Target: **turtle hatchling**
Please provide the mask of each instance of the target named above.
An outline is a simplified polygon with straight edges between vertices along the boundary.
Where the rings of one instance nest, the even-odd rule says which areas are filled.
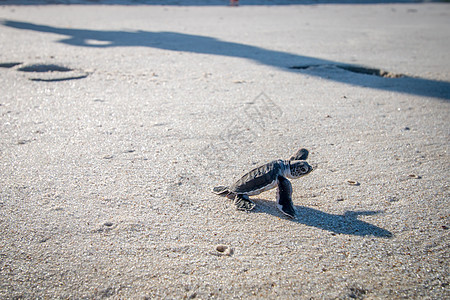
[[[308,150],[302,148],[287,160],[276,160],[265,164],[252,170],[244,175],[231,186],[218,186],[213,188],[213,192],[218,195],[225,196],[233,200],[235,205],[238,210],[244,210],[249,211],[253,209],[256,205],[250,200],[249,196],[257,195],[272,188],[277,187],[277,206],[280,211],[291,218],[295,218],[295,210],[292,199],[292,186],[290,182],[287,178],[296,179],[301,177],[310,173],[314,169],[305,161],[309,154]]]

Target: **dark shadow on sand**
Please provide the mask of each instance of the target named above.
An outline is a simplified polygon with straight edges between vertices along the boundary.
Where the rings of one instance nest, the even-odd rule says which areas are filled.
[[[118,47],[148,47],[174,51],[216,55],[228,57],[235,57],[252,60],[258,63],[278,68],[288,72],[302,73],[352,85],[429,97],[450,100],[450,82],[441,81],[409,76],[403,76],[399,78],[388,78],[372,75],[355,73],[348,70],[364,69],[363,66],[354,65],[285,52],[267,49],[255,46],[225,41],[211,37],[173,32],[127,31],[104,31],[83,29],[61,28],[18,21],[4,20],[0,24],[7,27],[44,33],[51,33],[66,36],[58,41],[64,44],[81,47],[103,48]]]
[[[337,234],[341,234],[361,236],[371,236],[385,238],[390,238],[394,235],[387,230],[358,219],[358,216],[371,216],[382,212],[380,211],[346,211],[343,215],[331,214],[323,212],[319,210],[303,206],[296,206],[297,218],[293,219],[286,218],[294,222],[318,228]],[[253,199],[256,205],[255,213],[263,213],[278,217],[285,217],[276,207],[276,202],[262,199]]]

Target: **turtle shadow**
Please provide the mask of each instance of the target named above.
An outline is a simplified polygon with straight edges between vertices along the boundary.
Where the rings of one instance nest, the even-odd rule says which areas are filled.
[[[381,211],[347,211],[342,215],[326,213],[319,210],[308,207],[296,205],[297,216],[296,219],[288,219],[294,222],[322,229],[337,234],[342,234],[360,236],[372,236],[386,238],[390,238],[394,235],[390,231],[358,219],[358,216],[366,216],[373,215],[383,212]],[[283,214],[276,208],[276,202],[263,199],[254,199],[257,206],[254,211],[256,213],[263,213],[278,217],[279,217]]]

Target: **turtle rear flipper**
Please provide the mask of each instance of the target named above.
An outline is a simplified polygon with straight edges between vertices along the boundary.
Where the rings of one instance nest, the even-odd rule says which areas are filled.
[[[248,196],[248,195],[243,194],[239,194],[235,197],[234,202],[236,209],[245,211],[249,211],[253,209],[255,206],[255,204],[250,199]]]
[[[307,149],[301,148],[293,155],[289,158],[290,161],[297,160],[306,160],[308,156],[309,152]]]
[[[290,217],[291,218],[295,218],[296,214],[292,199],[292,186],[289,180],[282,176],[279,176],[278,179],[277,202],[277,206],[281,212]]]
[[[217,186],[213,188],[212,192],[218,195],[223,196],[227,196],[230,192],[228,187],[226,186]]]

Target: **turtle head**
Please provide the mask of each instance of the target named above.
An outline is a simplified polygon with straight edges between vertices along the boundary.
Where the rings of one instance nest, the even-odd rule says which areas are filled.
[[[301,177],[310,173],[313,169],[313,167],[309,165],[306,161],[294,160],[296,161],[289,161],[289,167],[286,176],[292,179],[300,178]]]

